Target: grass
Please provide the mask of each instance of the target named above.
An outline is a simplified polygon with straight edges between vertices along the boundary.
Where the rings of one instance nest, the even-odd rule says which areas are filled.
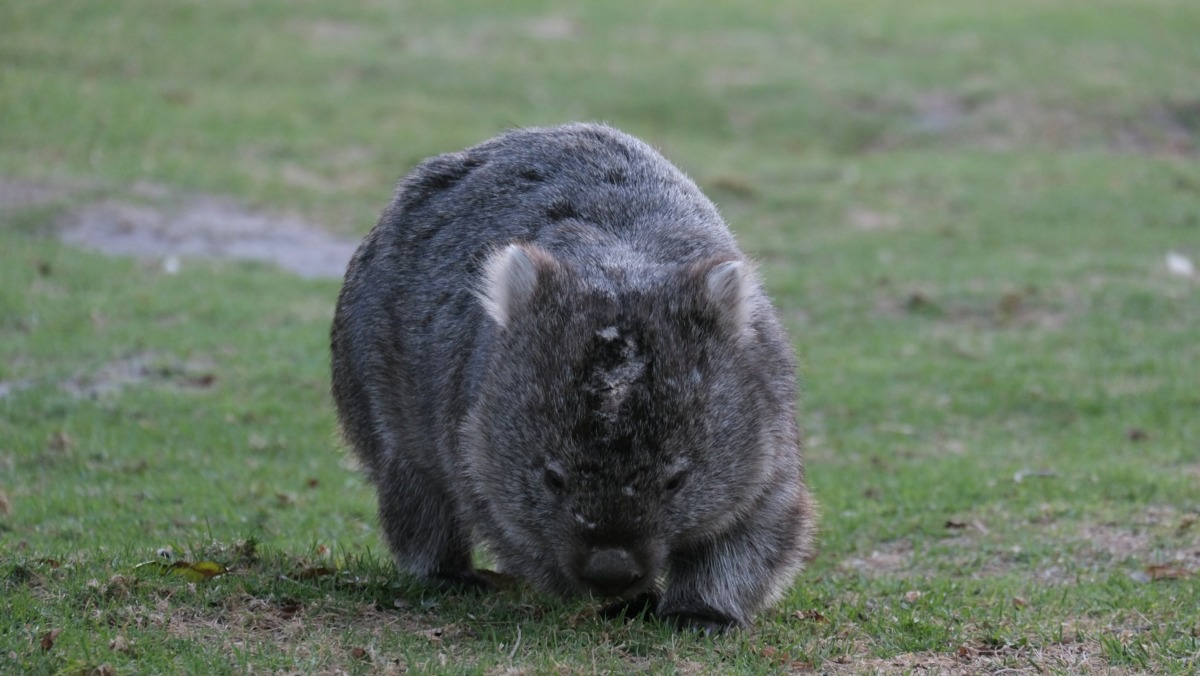
[[[1200,284],[1166,270],[1167,251],[1200,261],[1200,101],[1195,93],[1200,9],[1187,2],[870,2],[581,4],[515,3],[175,3],[125,1],[0,4],[0,180],[50,190],[54,199],[0,208],[0,671],[39,673],[553,671],[1001,671],[1194,673],[1200,666],[1200,388]],[[573,120],[601,118],[657,144],[717,201],[747,250],[756,256],[801,357],[809,482],[823,508],[820,554],[783,602],[748,631],[711,639],[675,634],[651,623],[606,623],[589,603],[552,601],[520,586],[487,597],[438,593],[394,574],[374,527],[373,495],[338,447],[327,389],[326,338],[337,282],[300,279],[262,264],[190,260],[174,275],[157,262],[107,258],[61,245],[52,234],[66,212],[105,198],[136,201],[147,184],[176,195],[227,194],[253,210],[302,216],[345,236],[364,234],[401,174],[422,157],[479,142],[506,127]],[[177,560],[220,562],[230,573],[200,582],[141,564],[165,549]]]

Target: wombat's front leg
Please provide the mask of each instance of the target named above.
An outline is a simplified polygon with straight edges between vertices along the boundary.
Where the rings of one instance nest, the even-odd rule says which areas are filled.
[[[789,487],[765,498],[759,508],[721,537],[671,554],[668,581],[655,612],[658,617],[681,628],[702,630],[709,634],[747,625],[760,608],[776,599],[790,584],[808,554],[811,535],[812,506],[804,489]]]
[[[393,458],[378,478],[379,511],[381,526],[399,569],[434,582],[481,587],[489,584],[473,570],[471,558],[472,546],[465,530],[458,524],[451,499],[438,477],[417,468],[402,459]]]

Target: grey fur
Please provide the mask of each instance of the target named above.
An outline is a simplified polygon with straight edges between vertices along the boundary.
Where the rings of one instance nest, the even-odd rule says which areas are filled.
[[[789,343],[756,276],[713,206],[690,180],[646,144],[602,124],[513,131],[467,150],[427,159],[408,175],[349,265],[332,329],[333,391],[344,435],[377,487],[382,528],[400,569],[431,580],[476,581],[470,555],[476,542],[487,545],[502,571],[525,577],[541,589],[564,595],[589,592],[647,599],[653,613],[676,624],[710,630],[745,624],[786,590],[810,553],[815,509],[804,483],[795,411],[795,367]]]

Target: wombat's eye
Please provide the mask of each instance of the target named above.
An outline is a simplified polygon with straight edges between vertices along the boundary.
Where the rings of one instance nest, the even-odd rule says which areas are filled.
[[[686,478],[686,471],[679,471],[667,479],[663,486],[664,493],[673,493],[680,489],[685,482]]]
[[[560,473],[550,468],[546,468],[543,477],[545,484],[550,491],[556,494],[561,493],[565,488],[565,479]]]

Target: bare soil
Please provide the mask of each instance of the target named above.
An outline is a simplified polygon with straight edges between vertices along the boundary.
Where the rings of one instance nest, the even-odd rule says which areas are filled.
[[[315,226],[294,217],[251,211],[226,198],[206,196],[195,196],[177,200],[167,200],[153,205],[110,199],[87,204],[71,212],[58,232],[65,243],[107,254],[164,260],[191,257],[267,261],[306,278],[340,278],[357,245],[356,241],[334,237]]]
[[[1092,673],[1123,674],[1136,672],[1111,666],[1104,657],[1101,646],[1094,640],[1065,642],[1034,647],[963,645],[954,653],[941,654],[932,652],[908,653],[889,658],[865,658],[847,659],[843,662],[831,661],[822,665],[822,672],[833,674],[936,674],[959,675],[990,673],[1017,674],[1072,673]]]
[[[139,184],[132,187],[127,197],[111,197],[83,203],[70,211],[54,225],[58,236],[68,244],[110,255],[164,260],[170,270],[179,266],[180,259],[188,257],[251,260],[273,263],[305,278],[341,278],[358,241],[333,236],[317,226],[296,217],[252,210],[224,197],[202,195],[180,196],[161,186]],[[96,186],[56,184],[0,177],[0,217],[79,199],[81,194],[98,190]]]
[[[0,216],[18,212],[43,206],[63,200],[75,191],[72,187],[49,184],[41,182],[11,179],[0,177]]]

